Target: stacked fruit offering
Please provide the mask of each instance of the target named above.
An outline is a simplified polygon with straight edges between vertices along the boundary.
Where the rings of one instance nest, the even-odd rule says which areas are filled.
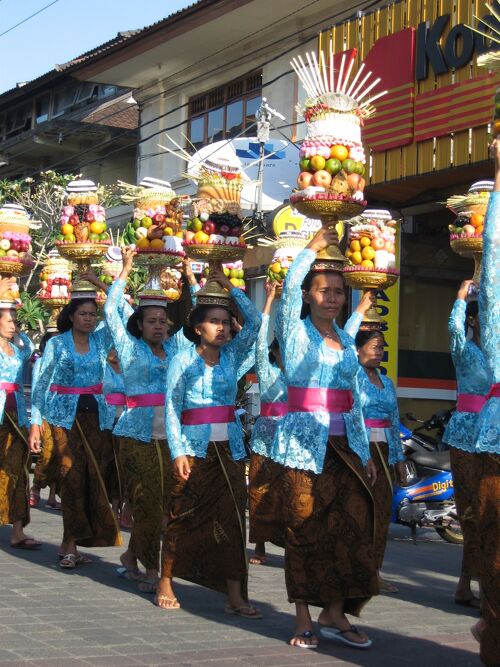
[[[297,256],[307,244],[307,233],[303,233],[299,231],[284,231],[279,235],[274,244],[276,249],[274,253],[272,261],[268,268],[268,280],[273,283],[276,283],[277,288],[281,289],[289,268],[291,264]]]
[[[28,216],[24,207],[14,204],[5,204],[0,210],[0,260],[3,262],[11,262],[17,264],[25,264],[29,265],[33,262],[30,253],[31,249],[30,222]]]
[[[123,240],[124,244],[135,244],[138,253],[156,253],[174,255],[181,257],[185,254],[182,247],[184,232],[182,228],[183,212],[181,205],[181,199],[177,198],[169,182],[147,177],[141,181],[138,187],[122,184],[126,189],[128,194],[123,198],[127,201],[134,201],[135,206],[132,219],[127,225],[124,231]]]
[[[205,161],[196,174],[191,175],[197,182],[198,188],[196,198],[193,204],[184,244],[189,253],[189,246],[201,245],[228,246],[246,247],[243,231],[243,224],[240,203],[241,193],[243,186],[241,170],[239,165],[231,163],[227,158],[215,158]]]
[[[160,273],[161,288],[169,301],[176,301],[180,299],[182,292],[182,274],[180,270],[174,267],[167,266]]]
[[[450,241],[460,241],[465,239],[482,238],[482,234],[484,225],[484,221],[489,199],[489,195],[492,190],[494,185],[493,181],[480,181],[473,184],[465,196],[456,196],[450,197],[447,201],[447,207],[453,212],[458,215],[454,223],[449,225]]]
[[[350,266],[346,267],[346,271],[363,271],[389,273],[397,273],[396,266],[396,240],[397,222],[393,220],[389,211],[383,210],[367,209],[349,228],[348,247],[344,255],[349,259]]]
[[[60,256],[56,249],[49,252],[48,257],[42,268],[40,275],[40,291],[37,297],[43,301],[64,301],[69,300],[70,296],[72,273],[70,264],[67,260]]]
[[[67,204],[62,208],[59,221],[60,225],[60,232],[56,239],[56,245],[61,246],[69,244],[111,244],[110,238],[107,230],[105,209],[99,203],[97,187],[91,180],[77,180],[69,183],[67,187]]]

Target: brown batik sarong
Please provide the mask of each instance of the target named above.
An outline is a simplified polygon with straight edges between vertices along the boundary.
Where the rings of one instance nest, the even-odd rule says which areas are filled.
[[[323,607],[333,602],[344,601],[344,611],[357,616],[370,597],[378,593],[377,570],[373,547],[374,535],[374,502],[365,470],[359,458],[349,447],[345,437],[330,437],[325,457],[323,472],[319,474],[285,467],[282,474],[284,519],[286,528],[285,537],[285,576],[289,602],[300,601]]]
[[[52,426],[44,420],[42,434],[42,448],[38,456],[37,462],[35,466],[33,483],[37,487],[42,489],[55,483],[60,484],[60,466],[57,454],[57,450],[54,444]]]
[[[480,560],[478,527],[474,499],[474,491],[477,484],[473,479],[476,473],[474,460],[477,454],[466,452],[454,447],[450,447],[450,459],[453,483],[455,503],[463,537],[462,576],[477,579],[479,575],[479,569],[478,565]]]
[[[473,455],[475,472],[474,477],[476,481],[475,492],[476,515],[478,522],[477,528],[479,537],[480,561],[479,565],[480,575],[482,618],[486,624],[481,636],[480,658],[489,667],[498,667],[500,663],[500,454],[477,453]]]
[[[29,508],[28,467],[30,456],[29,447],[12,423],[13,422],[17,425],[17,413],[14,411],[4,414],[3,423],[0,427],[0,525],[12,524],[17,521],[22,521],[22,525],[26,526],[30,520]]]
[[[167,473],[170,467],[168,446],[166,440],[154,440],[148,443],[125,437],[120,437],[119,457],[124,496],[130,504],[134,520],[129,543],[129,549],[139,560],[146,569],[159,569],[159,561],[162,524],[166,512],[167,494]]]
[[[120,530],[113,512],[110,506],[105,481],[106,476],[114,460],[113,448],[109,432],[101,431],[99,427],[98,414],[90,412],[78,412],[74,424],[69,431],[61,427],[52,425],[53,437],[60,463],[61,479],[61,500],[64,530],[63,542],[74,540],[76,544],[87,547],[121,546]]]
[[[374,551],[377,569],[381,570],[383,562],[386,546],[390,520],[393,493],[391,469],[388,462],[388,446],[386,442],[371,442],[370,445],[371,456],[377,471],[377,478],[375,484],[371,489],[374,498],[376,519],[375,524]]]
[[[284,547],[284,531],[282,513],[282,496],[280,483],[281,479],[281,466],[270,458],[254,453],[251,457],[249,472],[249,482],[248,486],[250,527],[249,534],[249,541],[253,543],[271,542],[279,546]]]
[[[209,443],[205,459],[187,456],[191,470],[188,480],[181,479],[172,466],[169,518],[163,541],[162,562],[162,576],[182,578],[223,593],[227,593],[227,579],[242,581],[242,597],[247,598],[247,560],[245,546],[245,524],[246,486],[243,461],[233,461],[227,441]]]

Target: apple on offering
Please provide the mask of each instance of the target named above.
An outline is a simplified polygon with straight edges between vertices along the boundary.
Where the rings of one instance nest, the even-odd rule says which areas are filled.
[[[107,230],[105,208],[99,204],[97,191],[97,187],[92,181],[84,180],[76,180],[69,183],[67,187],[67,203],[62,208],[59,219],[60,229],[56,241],[56,246],[68,244],[90,244],[94,243],[105,244],[111,244],[110,236]]]
[[[362,215],[355,219],[349,226],[348,239],[348,245],[345,254],[349,261],[350,266],[356,269],[373,272],[396,273],[396,245],[397,223],[392,217],[389,211],[372,209],[367,209]]]

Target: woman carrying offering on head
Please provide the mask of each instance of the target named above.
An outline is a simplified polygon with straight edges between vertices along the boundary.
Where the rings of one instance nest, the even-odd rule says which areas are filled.
[[[64,532],[59,551],[60,568],[71,569],[89,560],[77,551],[77,546],[93,547],[121,545],[120,531],[110,505],[105,480],[107,474],[114,461],[112,442],[105,430],[107,407],[102,391],[102,385],[107,352],[112,341],[106,326],[96,328],[97,308],[95,299],[84,295],[93,294],[82,292],[80,298],[73,297],[58,316],[57,325],[60,334],[47,342],[32,393],[32,402],[35,407],[30,434],[30,445],[33,451],[38,451],[42,435],[42,418],[50,425],[61,468],[61,498]]]
[[[275,337],[268,347],[268,335],[270,314],[277,286],[269,281],[266,285],[266,300],[262,316],[262,322],[257,339],[255,354],[255,369],[259,384],[261,411],[253,427],[250,445],[252,452],[249,471],[249,483],[248,487],[250,524],[249,541],[255,543],[255,553],[250,559],[250,564],[262,564],[266,563],[265,542],[269,541],[280,546],[284,545],[281,502],[281,494],[279,483],[281,468],[271,457],[273,439],[277,425],[287,411],[287,391],[279,345]]]
[[[402,484],[406,484],[406,469],[400,435],[400,423],[396,392],[392,380],[378,371],[384,355],[385,339],[380,331],[360,331],[354,336],[361,368],[358,377],[358,381],[365,426],[369,435],[371,457],[377,469],[377,479],[372,488],[375,504],[375,556],[379,578],[379,587],[382,592],[393,593],[399,592],[396,586],[380,577],[385,551],[390,520],[393,492],[393,476]],[[395,475],[391,472],[394,465]]]
[[[26,535],[24,529],[30,520],[28,492],[29,485],[28,474],[28,465],[30,453],[24,430],[29,424],[23,390],[23,371],[35,347],[24,333],[18,334],[23,347],[14,344],[17,328],[15,302],[0,299],[0,525],[12,524],[10,543],[12,547],[23,549],[38,549],[41,543]],[[12,279],[0,279],[0,295],[7,292]]]
[[[450,447],[450,459],[456,507],[464,539],[461,571],[455,594],[455,603],[477,608],[481,605],[471,590],[471,579],[479,579],[479,538],[475,508],[474,491],[475,485],[472,479],[474,468],[475,431],[479,413],[486,400],[490,385],[490,380],[481,346],[481,334],[477,300],[466,303],[472,281],[466,280],[460,287],[449,320],[450,349],[456,372],[457,386],[457,407],[446,427],[443,439]],[[473,335],[468,339],[469,332]]]
[[[196,306],[189,317],[189,330],[196,344],[176,355],[170,366],[167,377],[166,418],[168,440],[173,462],[172,471],[170,505],[162,552],[162,575],[156,601],[159,606],[166,609],[180,608],[172,587],[172,578],[180,577],[226,594],[225,612],[253,619],[261,618],[260,612],[249,603],[247,595],[247,561],[245,545],[245,521],[246,487],[243,461],[245,454],[241,424],[235,416],[235,404],[239,369],[256,337],[260,324],[260,317],[254,306],[241,290],[233,286],[220,268],[213,278],[230,293],[226,296],[216,298],[204,297],[211,303]],[[230,327],[229,296],[234,300],[245,320],[242,330],[231,340]]]
[[[373,550],[374,526],[374,502],[372,487],[376,479],[376,469],[370,458],[369,444],[363,418],[357,381],[358,362],[353,339],[337,326],[335,320],[340,314],[346,298],[342,274],[336,271],[311,272],[317,253],[338,240],[335,230],[322,228],[293,262],[285,279],[276,327],[288,390],[288,414],[279,422],[273,446],[273,458],[282,464],[283,501],[285,533],[285,574],[288,598],[296,607],[295,633],[289,644],[302,648],[317,648],[318,641],[313,629],[309,605],[322,607],[319,620],[321,636],[358,648],[366,648],[372,645],[366,634],[351,625],[345,614],[359,615],[362,607],[378,590],[376,563]]]
[[[497,666],[500,653],[500,533],[499,524],[500,492],[500,277],[500,141],[498,136],[492,143],[491,151],[495,160],[495,185],[489,201],[483,235],[483,256],[479,295],[479,314],[482,348],[491,384],[479,416],[475,436],[474,479],[475,483],[474,496],[476,504],[477,528],[479,537],[481,602],[482,618],[473,629],[473,634],[480,639],[482,662],[489,667]]]
[[[122,248],[123,270],[109,290],[104,309],[106,320],[111,333],[122,373],[125,406],[119,417],[113,432],[120,440],[119,448],[120,470],[123,474],[123,495],[129,501],[134,521],[128,547],[120,559],[123,567],[118,570],[120,575],[137,582],[140,592],[154,593],[158,583],[159,560],[162,525],[166,506],[169,459],[164,417],[166,372],[172,358],[182,347],[191,344],[180,332],[169,338],[170,321],[167,312],[168,300],[160,295],[140,298],[138,309],[127,319],[122,308],[125,286],[133,265],[134,247]],[[192,293],[198,288],[193,275],[189,272],[188,277]],[[146,573],[139,571],[138,562],[143,565]]]

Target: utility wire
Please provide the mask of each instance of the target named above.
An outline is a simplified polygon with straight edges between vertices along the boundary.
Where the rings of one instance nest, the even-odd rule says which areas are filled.
[[[0,34],[0,38],[13,30],[41,13],[58,2],[60,0],[54,0],[43,7],[11,27]]]

